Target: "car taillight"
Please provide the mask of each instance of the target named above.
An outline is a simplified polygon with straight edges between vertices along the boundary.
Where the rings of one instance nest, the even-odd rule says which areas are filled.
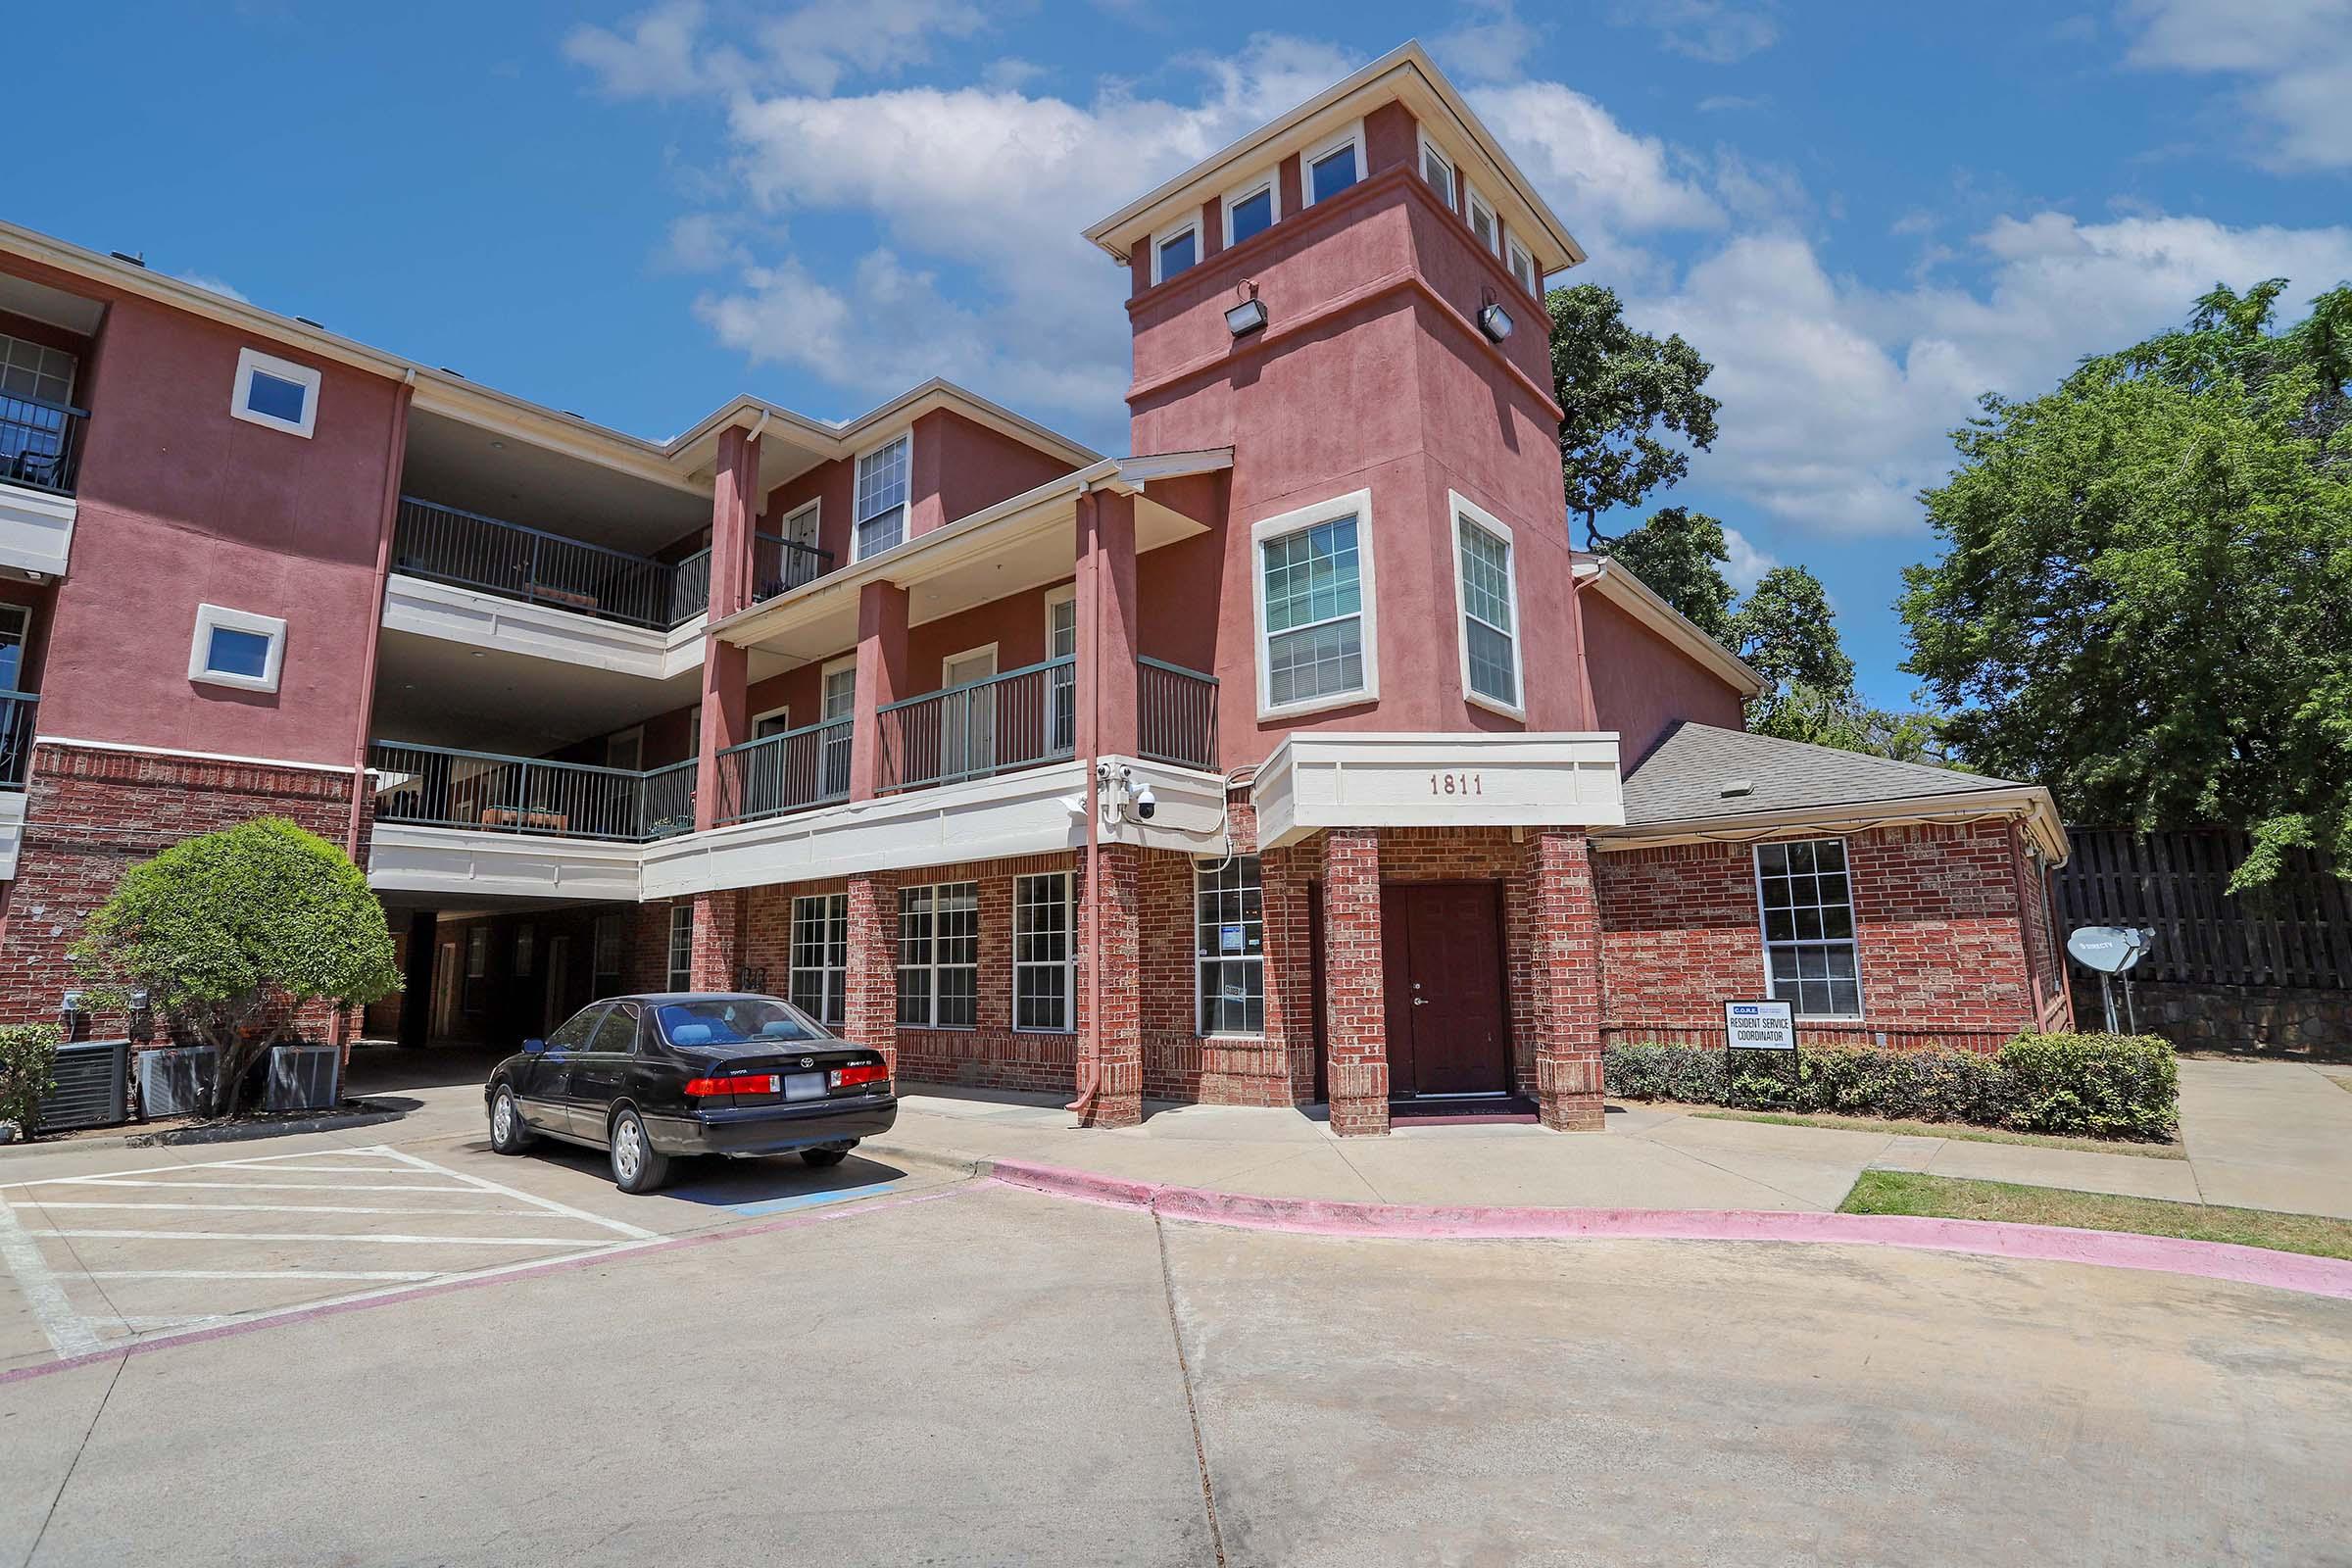
[[[836,1089],[888,1080],[888,1067],[882,1063],[858,1064],[834,1069],[830,1073],[831,1087]]]
[[[731,1095],[753,1095],[776,1093],[780,1090],[779,1079],[772,1074],[695,1078],[688,1081],[683,1092],[690,1097],[710,1097]]]

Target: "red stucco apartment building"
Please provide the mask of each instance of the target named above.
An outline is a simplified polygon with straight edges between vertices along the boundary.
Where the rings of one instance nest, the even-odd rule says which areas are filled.
[[[1569,231],[1419,48],[1406,46],[1102,220],[1086,236],[1131,277],[1131,455],[1105,457],[937,380],[841,425],[740,397],[668,443],[640,440],[45,236],[0,227],[0,661],[8,667],[0,820],[0,1004],[8,1018],[56,1017],[70,984],[62,951],[123,865],[188,833],[266,811],[286,813],[351,849],[391,911],[411,985],[374,1022],[414,1042],[533,1034],[600,992],[746,985],[789,995],[917,1080],[1073,1092],[1096,1124],[1134,1122],[1147,1096],[1256,1104],[1326,1102],[1341,1133],[1385,1131],[1392,1110],[1443,1097],[1529,1097],[1553,1128],[1600,1127],[1600,1049],[1614,1037],[1719,1039],[1725,999],[1787,997],[1817,1035],[1991,1044],[2066,1008],[2043,885],[2066,844],[2041,791],[1743,735],[1755,675],[1618,566],[1571,548],[1541,283],[1585,259]]]

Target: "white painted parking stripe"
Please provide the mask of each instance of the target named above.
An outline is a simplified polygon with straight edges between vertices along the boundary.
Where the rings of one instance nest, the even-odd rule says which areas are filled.
[[[270,1165],[256,1161],[219,1161],[222,1168],[248,1170],[256,1174],[285,1175],[329,1174],[344,1174],[389,1176],[404,1174],[400,1167],[389,1165]]]
[[[368,1152],[383,1153],[418,1169],[452,1177],[484,1191],[499,1194],[575,1219],[599,1225],[634,1239],[652,1239],[658,1233],[623,1221],[612,1219],[465,1173],[438,1166],[400,1151],[378,1146]]]
[[[332,1191],[339,1192],[465,1193],[479,1190],[474,1188],[408,1183],[387,1185],[345,1183],[168,1181],[107,1177],[76,1177],[20,1184],[24,1187],[58,1185],[91,1186],[109,1188],[157,1188],[187,1190]],[[441,1173],[457,1177],[456,1172]]]
[[[106,1270],[88,1271],[85,1277],[95,1280],[254,1280],[276,1279],[360,1280],[415,1282],[440,1278],[434,1271],[341,1271],[299,1269],[277,1270]]]
[[[24,1204],[45,1210],[130,1210],[183,1212],[325,1213],[362,1215],[514,1216],[539,1213],[535,1208],[491,1207],[342,1205],[306,1203],[279,1204],[225,1202],[148,1202],[138,1201],[32,1200]]]
[[[75,1309],[56,1277],[6,1202],[0,1202],[0,1262],[15,1279],[28,1308],[57,1355],[61,1358],[89,1353],[101,1348],[101,1339]]]
[[[400,1234],[256,1233],[155,1230],[74,1229],[23,1227],[26,1236],[78,1240],[245,1242],[262,1243],[299,1243],[306,1242],[411,1246],[419,1245],[573,1247],[594,1245],[582,1237],[474,1237]]]

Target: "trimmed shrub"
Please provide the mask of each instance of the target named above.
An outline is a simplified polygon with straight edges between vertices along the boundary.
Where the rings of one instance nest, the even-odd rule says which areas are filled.
[[[1992,1055],[1961,1051],[1891,1051],[1863,1047],[1800,1047],[1794,1054],[1742,1052],[1735,1064],[1720,1048],[1642,1043],[1614,1045],[1603,1053],[1606,1093],[1627,1100],[1663,1100],[1806,1114],[1829,1113],[1936,1122],[1949,1121],[2046,1133],[2163,1140],[2177,1127],[2177,1074],[2171,1045],[2154,1037],[2027,1034]]]
[[[39,1106],[54,1085],[54,1063],[63,1036],[58,1024],[42,1023],[0,1025],[0,1120],[15,1125],[21,1138],[28,1140],[36,1134]]]

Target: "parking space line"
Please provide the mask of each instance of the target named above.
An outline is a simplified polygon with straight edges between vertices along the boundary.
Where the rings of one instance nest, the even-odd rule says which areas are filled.
[[[85,1271],[85,1277],[95,1280],[255,1280],[277,1279],[359,1280],[417,1282],[442,1277],[433,1271],[318,1270],[301,1269],[275,1270],[208,1270],[131,1269]]]
[[[22,1187],[72,1185],[110,1188],[164,1188],[177,1190],[234,1190],[430,1193],[434,1192],[464,1193],[472,1190],[466,1187],[426,1185],[414,1183],[388,1185],[340,1183],[171,1181],[110,1177],[61,1178],[16,1184]],[[470,1181],[453,1171],[441,1173]]]
[[[76,1229],[23,1227],[26,1236],[80,1240],[247,1242],[275,1244],[306,1242],[382,1245],[410,1245],[576,1247],[595,1244],[581,1237],[469,1237],[395,1234],[263,1233],[153,1230]]]
[[[368,1152],[379,1152],[421,1170],[452,1177],[485,1192],[494,1193],[575,1219],[598,1225],[634,1239],[647,1240],[656,1237],[656,1232],[623,1221],[612,1219],[463,1172],[441,1167],[401,1151],[375,1145]]]
[[[100,1348],[103,1341],[71,1302],[63,1287],[6,1201],[0,1201],[0,1264],[14,1277],[27,1306],[57,1355],[62,1358],[90,1353]]]
[[[65,1200],[28,1199],[24,1206],[37,1206],[44,1210],[128,1210],[193,1212],[324,1213],[362,1215],[401,1215],[514,1216],[536,1214],[538,1209],[502,1207],[463,1208],[447,1206],[347,1205],[305,1203],[280,1204],[225,1202],[175,1203],[122,1200]]]

